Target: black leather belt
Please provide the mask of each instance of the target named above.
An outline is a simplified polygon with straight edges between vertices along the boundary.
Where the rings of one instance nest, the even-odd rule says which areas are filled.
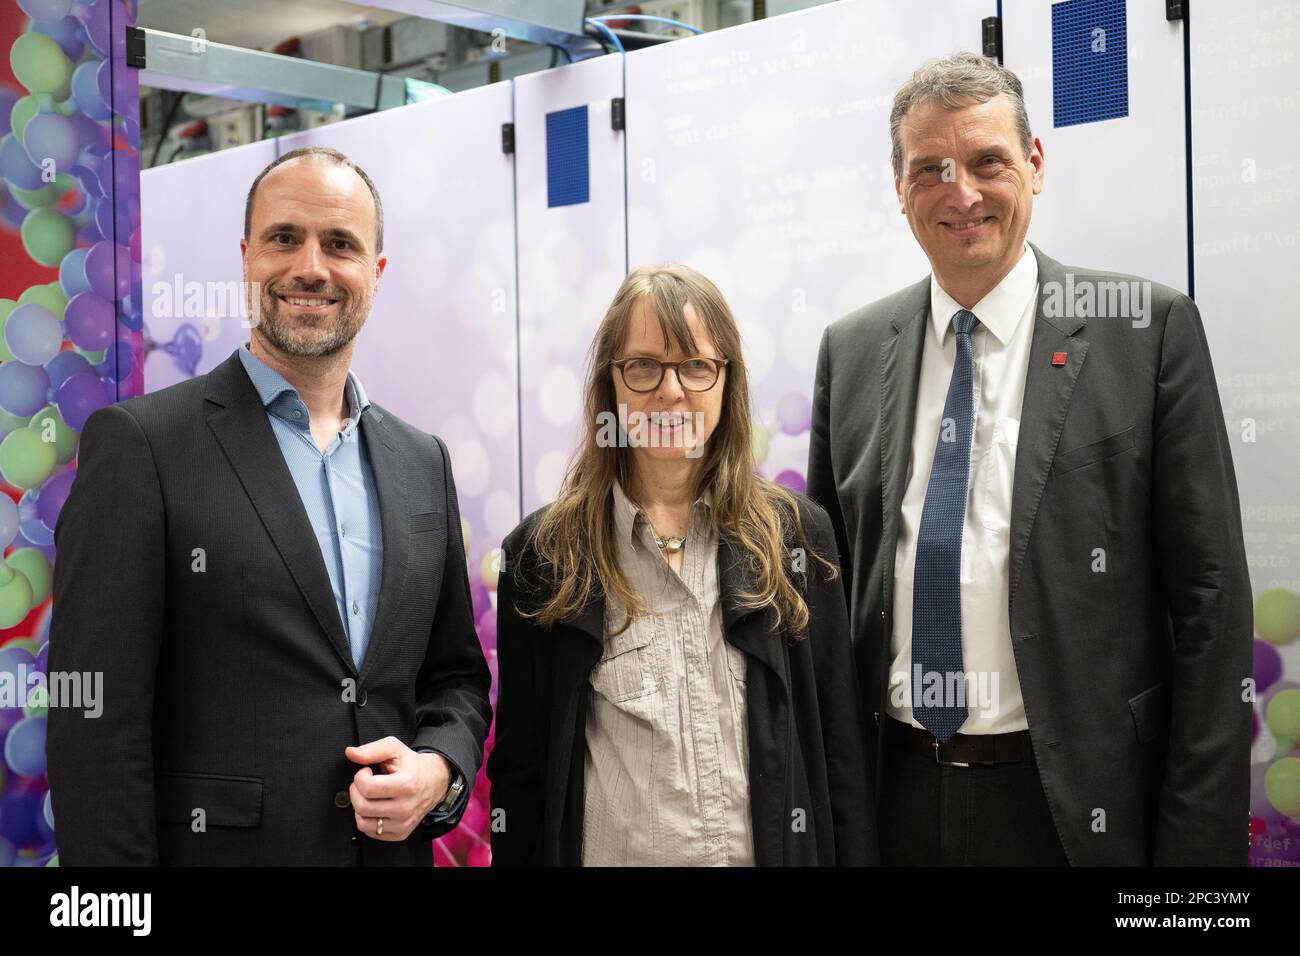
[[[1028,730],[999,734],[976,735],[956,734],[945,743],[940,743],[929,731],[912,726],[887,716],[886,736],[896,747],[932,758],[941,766],[984,766],[1005,763],[1034,762],[1032,743]]]

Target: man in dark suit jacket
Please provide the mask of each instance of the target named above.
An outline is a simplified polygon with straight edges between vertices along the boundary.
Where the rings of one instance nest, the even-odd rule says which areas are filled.
[[[1023,241],[1044,171],[1041,142],[1031,137],[1018,79],[990,60],[965,53],[921,68],[898,93],[893,111],[894,167],[900,205],[933,267],[933,276],[831,324],[823,337],[817,373],[808,478],[809,492],[832,515],[849,596],[858,664],[869,717],[884,864],[1245,864],[1248,843],[1250,708],[1242,699],[1251,670],[1251,598],[1229,442],[1202,324],[1195,303],[1173,289],[1128,276],[1065,267]],[[952,672],[961,676],[949,685],[929,679]]]
[[[77,479],[59,519],[49,666],[53,671],[102,672],[105,702],[97,720],[61,707],[49,712],[48,764],[61,864],[432,865],[431,839],[456,826],[480,764],[490,715],[489,673],[475,632],[455,487],[444,443],[369,402],[349,366],[355,335],[366,319],[382,271],[382,207],[370,179],[339,152],[313,148],[285,155],[260,175],[249,192],[243,248],[245,271],[260,310],[252,340],[208,374],[94,413],[82,434]]]

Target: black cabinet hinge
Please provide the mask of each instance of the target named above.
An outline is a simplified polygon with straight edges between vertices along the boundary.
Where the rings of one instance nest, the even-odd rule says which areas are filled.
[[[995,60],[1001,65],[1003,56],[1002,33],[1002,26],[1000,18],[995,16],[982,19],[982,51],[984,56]]]
[[[146,68],[146,37],[143,29],[135,26],[126,26],[126,42],[125,61],[128,67],[140,69]]]

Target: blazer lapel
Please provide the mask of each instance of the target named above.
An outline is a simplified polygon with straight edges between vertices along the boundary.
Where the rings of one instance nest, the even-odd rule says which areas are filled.
[[[313,529],[260,399],[235,353],[207,375],[207,422],[224,451],[263,524],[314,616],[346,666],[354,670],[349,645],[335,604],[332,587]]]
[[[410,507],[403,463],[391,434],[391,425],[385,422],[383,412],[372,403],[361,417],[359,426],[374,479],[380,505],[383,540],[381,584],[377,608],[362,664],[360,677],[364,682],[392,628],[394,617],[400,610],[407,579],[410,526]]]
[[[1030,248],[1037,258],[1039,288],[1021,417],[1014,475],[1010,526],[1009,607],[1014,608],[1017,586],[1038,507],[1063,427],[1073,390],[1088,350],[1088,342],[1079,335],[1086,323],[1081,317],[1045,317],[1043,289],[1052,281],[1065,288],[1066,269],[1030,243]],[[1058,351],[1066,354],[1064,366],[1053,365],[1052,358]]]
[[[930,281],[928,277],[915,285],[891,320],[895,334],[888,337],[881,347],[881,391],[880,402],[881,480],[883,513],[881,554],[885,556],[883,607],[892,607],[893,561],[910,458],[917,405],[917,389],[930,297]]]
[[[604,638],[604,624],[605,602],[603,594],[597,593],[590,596],[583,608],[579,612],[559,622],[576,629],[602,645]]]
[[[775,617],[771,607],[758,611],[740,606],[740,594],[755,589],[744,550],[725,536],[719,546],[719,587],[721,596],[724,639],[746,654],[748,665],[746,719],[755,859],[761,865],[782,865],[785,858],[783,836],[788,819],[787,797],[794,736],[791,721],[791,681],[786,636],[770,629]],[[752,666],[754,660],[764,665],[759,669]]]
[[[590,673],[603,655],[605,598],[597,591],[577,614],[563,620],[546,638],[553,642],[555,657],[556,693],[552,703],[553,726],[549,745],[555,765],[554,789],[547,793],[560,809],[555,815],[553,836],[561,846],[581,846],[581,818],[573,819],[570,801],[575,799],[581,807],[583,765],[579,756],[585,747],[586,695]],[[566,827],[570,827],[571,839],[561,836]]]
[[[754,584],[743,549],[727,537],[723,535],[718,548],[719,586],[724,638],[750,657],[759,661],[777,676],[783,689],[788,693],[789,689],[788,663],[785,652],[783,635],[773,632],[763,624],[771,619],[769,612],[765,609],[758,620],[745,620],[759,613],[756,609],[741,607],[740,594],[754,591]]]

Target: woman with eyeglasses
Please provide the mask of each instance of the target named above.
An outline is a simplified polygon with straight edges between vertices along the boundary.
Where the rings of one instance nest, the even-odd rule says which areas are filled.
[[[489,762],[495,865],[837,865],[878,863],[877,838],[843,586],[836,573],[837,550],[828,517],[810,501],[754,474],[748,384],[735,320],[715,284],[687,266],[663,265],[631,272],[618,291],[593,341],[585,394],[586,432],[554,503],[530,516],[504,541],[497,610],[499,693],[494,746]]]

